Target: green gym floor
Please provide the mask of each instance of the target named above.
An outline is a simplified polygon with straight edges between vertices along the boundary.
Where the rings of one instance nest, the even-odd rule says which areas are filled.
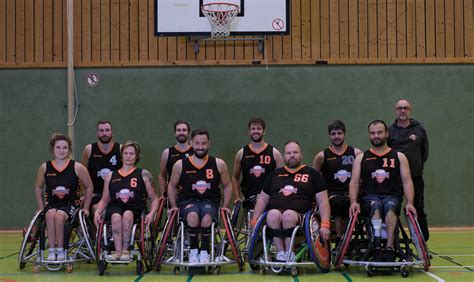
[[[135,275],[135,264],[126,266],[108,266],[105,276],[99,276],[95,264],[78,263],[74,265],[73,273],[68,273],[64,270],[52,272],[41,267],[41,272],[37,274],[32,273],[32,264],[27,265],[24,269],[20,270],[17,262],[21,239],[21,234],[0,234],[0,282],[13,281],[46,281],[50,282],[61,281],[85,281],[89,282],[109,280],[118,281],[191,281],[195,282],[234,281],[273,281],[277,282],[284,281],[313,281],[319,278],[328,281],[398,281],[402,279],[398,272],[391,275],[382,275],[378,274],[372,278],[368,278],[364,269],[356,267],[343,268],[341,272],[333,271],[327,274],[321,274],[312,269],[300,270],[298,277],[292,277],[288,274],[283,275],[269,274],[263,275],[259,272],[253,273],[248,266],[243,272],[239,272],[236,266],[230,266],[224,267],[219,275],[209,274],[201,274],[192,276],[185,273],[175,275],[172,267],[165,267],[158,273],[153,271],[142,276]],[[467,231],[433,231],[429,243],[429,248],[433,255],[432,266],[429,272],[425,272],[417,268],[412,269],[408,280],[421,281],[474,281],[474,230]]]

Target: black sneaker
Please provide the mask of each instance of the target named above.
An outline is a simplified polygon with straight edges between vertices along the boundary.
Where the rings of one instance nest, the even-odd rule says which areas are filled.
[[[382,254],[382,250],[381,247],[378,246],[374,248],[373,253],[373,257],[372,261],[376,262],[380,262],[384,261],[383,258]]]
[[[395,262],[395,250],[394,252],[393,248],[389,247],[385,249],[385,262]]]

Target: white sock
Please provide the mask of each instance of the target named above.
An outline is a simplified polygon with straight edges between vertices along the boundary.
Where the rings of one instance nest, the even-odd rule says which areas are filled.
[[[381,229],[382,223],[382,219],[373,219],[371,220],[374,230],[374,236],[376,237],[380,237],[381,235]]]

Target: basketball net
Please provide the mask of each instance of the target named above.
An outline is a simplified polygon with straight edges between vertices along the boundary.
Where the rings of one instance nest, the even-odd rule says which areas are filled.
[[[230,35],[230,25],[233,20],[239,12],[239,6],[234,4],[228,3],[210,3],[202,6],[201,10],[209,21],[212,29],[211,36],[215,38],[226,37]]]

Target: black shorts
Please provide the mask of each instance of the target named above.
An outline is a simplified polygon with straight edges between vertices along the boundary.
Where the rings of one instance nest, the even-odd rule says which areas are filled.
[[[331,215],[335,217],[349,217],[350,199],[348,195],[336,194],[332,194],[334,195],[329,196],[329,200],[331,211]]]
[[[122,216],[124,212],[129,211],[133,212],[134,222],[136,222],[140,218],[144,210],[144,209],[135,208],[127,207],[119,205],[111,205],[113,206],[108,206],[106,209],[105,217],[107,221],[111,220],[112,215],[114,214],[118,214]]]
[[[188,200],[177,203],[179,208],[181,220],[186,221],[185,219],[190,212],[196,212],[201,220],[207,213],[211,216],[214,222],[217,222],[218,216],[218,206],[214,203],[210,201],[197,201]]]
[[[91,206],[96,204],[101,200],[102,196],[101,194],[94,194],[92,195]]]
[[[68,216],[68,220],[71,221],[73,220],[75,214],[77,209],[78,209],[78,206],[75,205],[70,203],[48,203],[44,209],[44,213],[45,215],[48,210],[54,209],[62,211]]]

